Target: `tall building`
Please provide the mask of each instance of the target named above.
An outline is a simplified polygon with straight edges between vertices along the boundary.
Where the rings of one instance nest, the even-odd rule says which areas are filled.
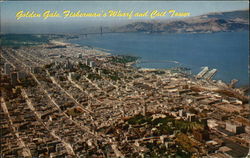
[[[78,53],[78,58],[82,58],[82,54],[80,53]]]
[[[179,116],[182,117],[186,116],[186,114],[183,109],[180,109],[179,112]]]
[[[73,67],[73,66],[69,60],[67,60],[65,64],[65,68],[68,69],[72,69]]]
[[[32,73],[36,74],[41,72],[41,68],[39,67],[31,67],[31,73]]]
[[[5,63],[4,66],[4,74],[5,74],[9,75],[11,71],[11,65],[7,63]]]
[[[102,72],[102,70],[98,69],[97,73],[99,73],[97,74],[101,76]]]
[[[17,77],[17,72],[13,72],[13,74],[12,72],[10,78],[11,76],[11,83],[13,86],[17,85],[18,82]]]
[[[88,67],[90,61],[89,61],[88,57],[85,61],[85,63]]]
[[[147,112],[147,106],[145,102],[144,103],[142,111],[143,116],[146,116]]]
[[[95,66],[95,62],[94,61],[90,61],[89,63],[89,67],[93,68]]]
[[[187,113],[187,120],[191,122],[195,121],[196,119],[196,118],[195,114]]]
[[[26,78],[26,73],[24,72],[18,72],[17,75],[17,79],[20,81],[25,78]]]

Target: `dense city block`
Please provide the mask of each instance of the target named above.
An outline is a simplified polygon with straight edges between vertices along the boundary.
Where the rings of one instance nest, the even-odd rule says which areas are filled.
[[[7,47],[1,47],[1,106],[0,110],[1,120],[1,154],[4,158],[13,157],[208,157],[224,158],[229,157],[244,157],[248,154],[250,127],[248,97],[244,88],[235,88],[236,79],[229,83],[225,83],[219,80],[212,80],[213,75],[217,70],[213,69],[205,75],[209,68],[205,68],[197,75],[190,74],[188,69],[183,68],[161,69],[147,69],[133,67],[139,58],[130,56],[115,56],[98,49],[57,42],[32,46],[23,46],[15,48]]]

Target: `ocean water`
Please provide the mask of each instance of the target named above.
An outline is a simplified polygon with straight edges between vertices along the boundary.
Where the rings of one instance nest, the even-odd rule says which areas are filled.
[[[222,32],[220,33],[198,34],[157,34],[135,33],[112,33],[100,35],[89,35],[86,37],[83,36],[78,39],[72,40],[69,42],[82,45],[106,49],[113,54],[119,54],[132,55],[141,57],[141,63],[137,66],[148,68],[167,68],[179,66],[183,66],[191,69],[192,74],[196,74],[200,71],[202,67],[207,66],[212,69],[213,68],[219,70],[213,79],[219,79],[228,82],[233,79],[239,79],[238,87],[239,86],[249,85],[248,74],[249,51],[248,36],[249,32]]]

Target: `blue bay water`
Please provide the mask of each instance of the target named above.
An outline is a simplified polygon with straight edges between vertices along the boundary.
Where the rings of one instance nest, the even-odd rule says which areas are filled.
[[[99,35],[88,35],[88,37],[82,37],[78,39],[71,40],[72,43],[107,49],[113,54],[122,54],[140,56],[142,61],[147,61],[139,64],[140,67],[151,68],[166,68],[178,66],[190,67],[193,74],[198,73],[201,69],[201,67],[206,66],[217,69],[218,71],[214,79],[219,79],[228,82],[233,79],[238,79],[239,81],[238,86],[249,85],[248,74],[248,63],[249,59],[248,54],[249,49],[248,46],[248,36],[249,32],[224,32],[220,33],[200,34],[156,34],[134,33],[114,33]],[[179,62],[181,64],[176,64],[175,62]],[[170,61],[176,61],[174,62],[168,62]]]

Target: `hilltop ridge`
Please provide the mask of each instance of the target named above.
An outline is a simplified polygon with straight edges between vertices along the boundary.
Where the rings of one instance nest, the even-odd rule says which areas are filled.
[[[113,28],[114,33],[115,32],[136,32],[159,33],[204,33],[223,32],[227,32],[244,31],[249,29],[249,21],[248,23],[249,16],[248,11],[250,10],[240,10],[236,11],[224,12],[219,12],[206,14],[199,16],[193,17],[177,20],[154,21],[140,22],[135,22],[125,25],[118,27]]]

